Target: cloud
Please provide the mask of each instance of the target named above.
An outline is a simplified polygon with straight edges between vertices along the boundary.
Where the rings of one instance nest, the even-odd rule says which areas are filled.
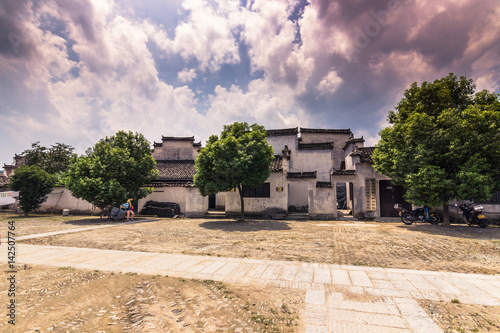
[[[194,69],[185,69],[178,73],[178,78],[180,82],[186,83],[191,81],[197,77],[196,70]]]
[[[326,95],[334,93],[337,88],[342,84],[343,80],[338,75],[335,70],[332,70],[321,80],[318,86],[318,90],[324,95]]]
[[[239,24],[240,10],[238,5],[239,1],[222,1],[216,4],[210,2],[199,0],[187,0],[183,2],[183,8],[190,12],[189,16],[186,21],[181,22],[175,29],[175,37],[166,48],[172,52],[179,54],[186,60],[193,58],[198,61],[200,70],[215,72],[224,64],[236,64],[240,62],[238,46],[235,36]]]
[[[84,150],[102,137],[123,129],[143,132],[150,141],[159,140],[162,135],[193,135],[202,140],[222,129],[222,125],[237,121],[257,122],[269,128],[290,127],[350,128],[372,142],[386,122],[387,111],[394,108],[412,82],[432,81],[451,72],[475,79],[478,89],[500,90],[500,20],[500,5],[497,1],[447,0],[438,2],[429,0],[345,1],[315,0],[249,0],[244,7],[239,0],[178,0],[167,3],[157,0],[140,4],[129,0],[58,0],[36,1],[3,1],[0,7],[0,139],[11,143],[5,160],[27,148],[31,142],[42,140],[47,145],[57,142],[72,144]]]

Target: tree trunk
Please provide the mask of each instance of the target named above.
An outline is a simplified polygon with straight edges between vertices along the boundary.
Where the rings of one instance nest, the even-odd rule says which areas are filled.
[[[240,183],[238,186],[238,189],[240,197],[240,203],[241,208],[240,213],[240,217],[237,219],[240,221],[244,221],[244,200],[243,195],[242,186]]]
[[[446,226],[450,226],[449,206],[448,203],[448,202],[443,202],[443,225]]]

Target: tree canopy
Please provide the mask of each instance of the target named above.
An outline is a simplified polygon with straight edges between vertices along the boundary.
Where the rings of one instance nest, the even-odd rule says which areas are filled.
[[[197,156],[195,164],[196,172],[194,179],[194,184],[203,196],[224,192],[237,188],[240,196],[241,208],[240,218],[244,219],[244,203],[242,185],[256,187],[264,183],[271,173],[270,167],[274,157],[273,148],[267,142],[265,127],[255,124],[249,125],[245,122],[236,122],[230,125],[225,125],[219,137],[215,135],[211,136],[206,145]]]
[[[26,150],[21,154],[24,158],[24,163],[27,165],[35,165],[52,174],[56,174],[65,172],[70,164],[70,160],[73,155],[74,148],[68,145],[60,143],[57,143],[49,148],[40,145],[40,141],[31,144],[31,149]]]
[[[10,181],[10,186],[12,190],[19,191],[19,206],[25,215],[38,208],[47,199],[47,195],[51,192],[56,182],[56,177],[35,165],[27,166],[29,165],[21,165],[15,172]]]
[[[125,202],[127,198],[140,199],[151,193],[152,189],[143,187],[156,178],[158,173],[155,167],[156,162],[153,157],[149,142],[142,134],[129,132],[119,131],[115,135],[102,139],[92,148],[87,151],[86,155],[72,158],[65,179],[65,185],[75,197],[83,199],[102,209]]]
[[[490,198],[494,192],[500,190],[500,112],[499,95],[486,90],[476,93],[473,81],[462,76],[459,80],[454,73],[430,83],[424,81],[420,87],[415,82],[405,91],[404,96],[393,111],[389,112],[388,120],[391,125],[380,132],[381,139],[376,146],[373,156],[374,164],[376,170],[392,178],[395,184],[404,186],[406,190],[405,198],[410,202],[417,205],[443,205],[445,223],[449,223],[448,202],[454,199],[466,200]]]

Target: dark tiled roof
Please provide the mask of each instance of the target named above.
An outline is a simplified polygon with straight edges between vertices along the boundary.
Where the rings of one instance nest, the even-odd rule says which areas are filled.
[[[349,129],[318,129],[304,128],[300,128],[300,132],[303,133],[319,133],[338,134],[351,134],[351,130]]]
[[[158,180],[166,180],[177,181],[181,180],[185,181],[188,180],[192,181],[193,178],[196,173],[194,160],[158,160],[156,166],[159,172]]]
[[[3,168],[6,169],[15,169],[15,166],[13,165],[6,165],[5,162]]]
[[[8,185],[9,184],[9,180],[5,175],[1,174],[0,177],[0,187],[4,187]]]
[[[154,188],[163,187],[192,187],[194,186],[192,181],[155,181],[148,184],[148,187],[156,187]]]
[[[334,148],[334,143],[332,142],[327,142],[325,143],[300,143],[298,144],[298,148],[302,150],[330,150]]]
[[[298,128],[289,128],[287,129],[275,129],[267,130],[267,136],[273,136],[292,135],[297,135],[298,133]]]
[[[373,164],[373,162],[372,155],[375,147],[365,147],[361,148],[358,148],[354,150],[351,154],[351,155],[355,155],[360,156],[360,162],[362,163],[366,163]]]
[[[355,175],[355,170],[333,170],[332,173],[332,175]]]
[[[316,176],[317,172],[315,171],[313,172],[288,172],[287,174],[287,178],[316,178]]]
[[[283,169],[283,157],[280,155],[275,155],[271,167],[271,171],[273,172],[282,171]]]
[[[162,136],[162,141],[193,141],[194,143],[194,136],[190,137],[168,137]]]
[[[323,188],[330,188],[332,187],[332,183],[330,182],[317,182],[316,185],[316,187]]]
[[[359,138],[353,138],[347,141],[344,146],[343,149],[344,150],[346,149],[348,144],[353,143],[364,143],[365,141],[363,137]]]

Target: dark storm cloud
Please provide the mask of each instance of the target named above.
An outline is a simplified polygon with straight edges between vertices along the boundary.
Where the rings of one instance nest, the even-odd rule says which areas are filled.
[[[485,75],[473,71],[473,65],[482,56],[500,42],[494,16],[499,1],[465,2],[455,3],[442,1],[438,3],[409,0],[366,1],[349,1],[313,0],[310,4],[318,9],[318,20],[324,28],[322,34],[317,37],[327,40],[332,31],[341,31],[347,35],[354,48],[354,52],[348,56],[336,54],[324,54],[317,63],[315,77],[322,76],[333,67],[344,82],[332,95],[318,97],[318,93],[313,85],[301,99],[304,107],[312,111],[316,117],[326,118],[319,121],[339,122],[348,127],[353,123],[362,124],[366,127],[374,127],[381,114],[380,110],[392,108],[395,100],[400,98],[411,82],[431,81],[451,72],[477,79],[474,75]],[[473,33],[477,39],[489,35],[498,35],[488,42],[480,43],[476,50],[470,55]]]
[[[32,58],[36,53],[36,46],[31,39],[29,34],[25,27],[25,22],[30,16],[32,2],[27,0],[21,0],[17,1],[9,0],[5,0],[0,7],[0,56],[9,58],[16,57],[27,59]]]
[[[97,34],[94,19],[94,10],[92,4],[87,0],[82,1],[59,1],[58,4],[63,12],[63,16],[67,18],[81,31],[83,35],[88,41],[95,42],[97,38]]]

